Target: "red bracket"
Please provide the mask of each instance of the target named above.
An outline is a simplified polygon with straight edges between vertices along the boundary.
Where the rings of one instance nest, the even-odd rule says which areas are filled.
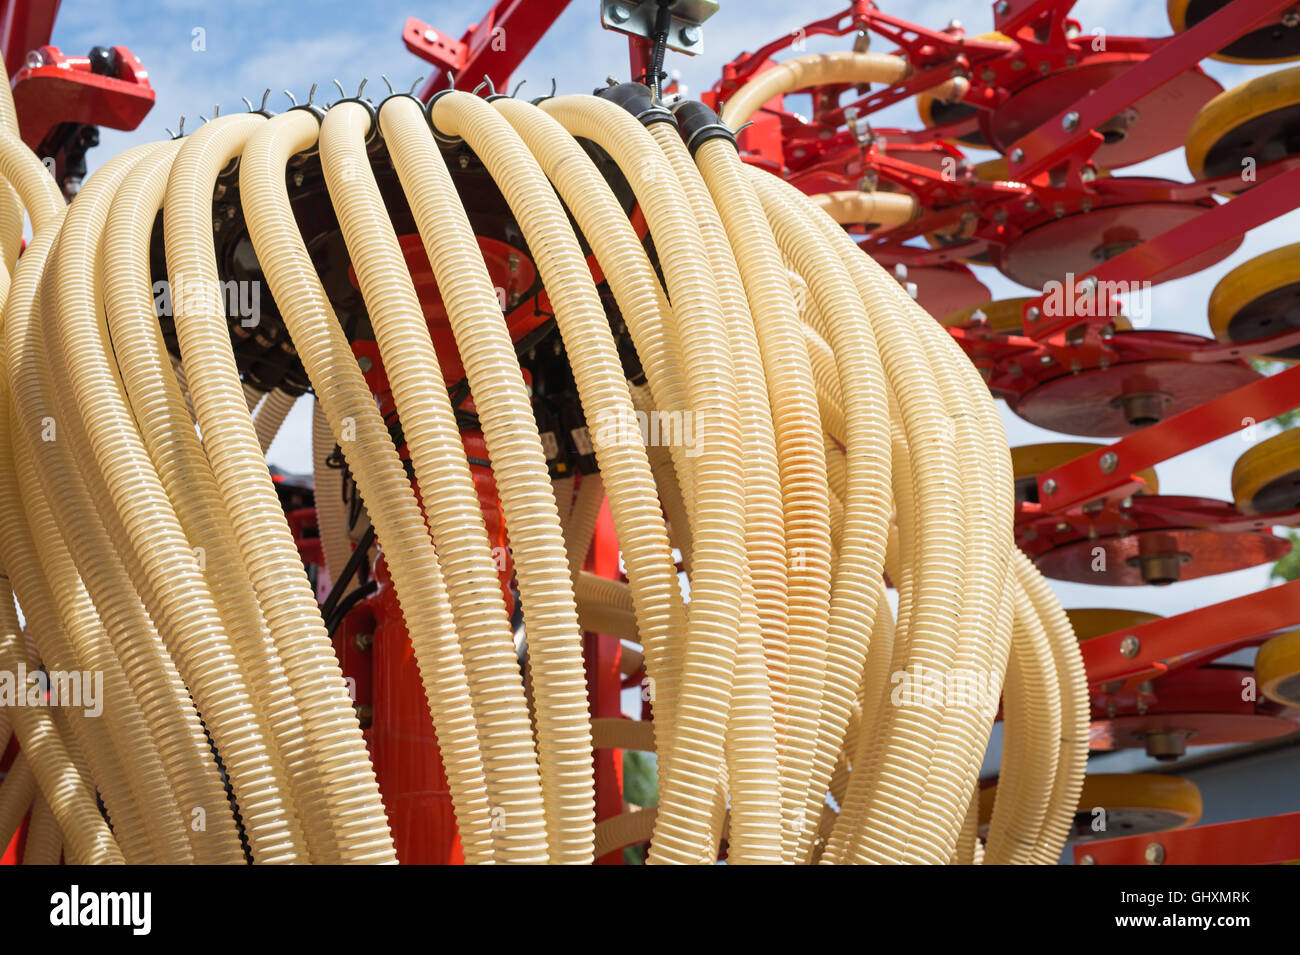
[[[135,129],[155,104],[155,95],[142,64],[126,46],[112,47],[118,63],[117,75],[113,76],[92,72],[89,58],[65,56],[56,46],[44,46],[34,52],[42,59],[38,65],[24,66],[12,79],[14,103],[24,142],[35,151],[53,128],[66,122],[124,130]]]

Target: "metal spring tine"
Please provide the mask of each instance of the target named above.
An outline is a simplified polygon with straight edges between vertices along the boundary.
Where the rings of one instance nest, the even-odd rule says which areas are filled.
[[[309,97],[307,103],[308,107],[309,106],[313,105],[314,95],[317,88],[317,84],[313,83],[309,91]]]
[[[556,94],[557,88],[557,80],[553,77],[551,79],[551,89],[550,98],[554,98]]]
[[[202,113],[199,116],[200,121],[200,125],[206,124],[207,119]]]
[[[524,86],[527,81],[526,79],[520,81],[515,87],[513,91],[509,94],[511,98],[515,98],[520,90]]]
[[[733,131],[733,135],[738,135],[750,126],[754,125],[755,121],[751,120],[744,123],[739,127]]]
[[[486,79],[482,82],[476,86],[473,90],[473,95],[477,96],[481,90],[483,90],[488,84]]]
[[[424,78],[425,77],[421,76],[415,79],[411,85],[408,95],[413,95],[416,88],[421,83]]]
[[[220,104],[214,104],[214,108],[213,113],[214,111],[213,119],[218,118],[220,114]]]
[[[266,107],[267,100],[269,96],[270,90],[268,87],[264,92],[259,109],[261,111],[265,111]]]
[[[356,99],[360,100],[362,96],[363,91],[368,81],[368,78],[363,77],[359,85],[358,90],[356,95]]]
[[[287,89],[283,90],[283,92],[290,100],[292,104],[295,108],[298,104],[295,98],[291,92]]]
[[[176,135],[183,137],[184,135],[184,129],[185,117],[182,115],[180,118],[178,128],[178,134]]]
[[[175,133],[168,127],[164,127],[165,132],[173,139],[177,138]]]
[[[455,73],[451,71],[447,71],[449,89],[454,91],[456,88],[456,84],[457,78]]]
[[[347,99],[346,94],[339,80],[335,78],[336,79],[331,80],[336,87],[339,93],[340,100]]]
[[[251,102],[247,97],[241,96],[242,102],[246,105],[247,109],[250,113],[254,111],[253,106]]]
[[[381,73],[381,77],[388,91],[389,96],[394,95],[394,91],[390,81],[386,75]]]

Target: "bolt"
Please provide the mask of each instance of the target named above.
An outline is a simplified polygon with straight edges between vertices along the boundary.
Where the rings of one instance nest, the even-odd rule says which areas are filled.
[[[1065,521],[1060,521],[1055,526],[1055,530],[1059,533],[1067,533],[1070,529],[1070,524]]]
[[[1073,132],[1078,128],[1080,117],[1078,112],[1072,111],[1064,116],[1062,122],[1063,129],[1068,132]]]
[[[1077,864],[1080,865],[1095,865],[1096,861],[1094,857],[1090,855],[1084,855],[1078,859]]]
[[[361,729],[369,729],[373,723],[373,708],[371,704],[364,704],[358,703],[353,706]]]
[[[1009,155],[1010,161],[1015,164],[1021,163],[1024,159],[1024,151],[1020,148],[1014,148]]]
[[[1052,365],[1054,360],[1050,354],[1045,354],[1040,357],[1039,361],[1041,365],[1046,366]]]
[[[954,18],[949,21],[949,23],[946,30],[953,31],[961,31],[963,28],[962,20]]]
[[[292,180],[295,187],[301,187],[304,180],[303,172],[299,171],[293,174]]]
[[[611,20],[615,23],[624,23],[631,17],[631,12],[629,8],[623,4],[619,3],[615,3],[609,7],[608,14]]]
[[[1099,336],[1103,341],[1109,341],[1113,339],[1115,332],[1113,325],[1107,324],[1100,329]]]
[[[986,313],[979,309],[975,309],[970,316],[970,323],[977,325],[983,325],[987,323],[988,319]]]
[[[1144,857],[1147,863],[1151,865],[1159,865],[1163,863],[1166,855],[1164,847],[1161,844],[1153,842],[1147,846],[1144,853]]]
[[[370,650],[373,645],[373,634],[366,631],[360,631],[353,635],[353,643],[357,650],[364,652]]]
[[[995,7],[995,13],[999,16],[1006,16],[1010,10],[1010,5],[1009,0],[999,0]]]
[[[680,30],[680,37],[683,45],[690,46],[696,45],[701,40],[701,32],[699,27],[694,25],[687,25]]]
[[[1048,478],[1044,483],[1042,487],[1045,494],[1052,495],[1056,493],[1058,486],[1057,480]]]
[[[423,36],[424,40],[429,43],[436,43],[438,39],[438,35],[437,32],[431,29],[425,29]]]
[[[1140,649],[1140,641],[1135,635],[1127,635],[1121,642],[1120,649],[1121,653],[1125,658],[1132,659],[1136,657]]]
[[[1114,452],[1108,451],[1103,454],[1099,460],[1099,465],[1103,473],[1109,474],[1114,472],[1118,463],[1118,457]]]
[[[1283,13],[1281,20],[1282,24],[1289,28],[1293,28],[1300,24],[1300,10],[1293,8]]]

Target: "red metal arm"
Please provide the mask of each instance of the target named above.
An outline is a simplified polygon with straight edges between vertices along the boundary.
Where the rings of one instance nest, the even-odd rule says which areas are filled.
[[[1112,444],[1045,472],[1039,478],[1039,500],[1055,512],[1061,512],[1104,496],[1129,484],[1130,475],[1256,423],[1267,420],[1300,405],[1300,365],[1274,375],[1260,379],[1204,404],[1147,427]]]
[[[1181,865],[1252,865],[1285,863],[1300,859],[1300,812],[1279,815],[1074,845],[1074,858],[1077,865],[1085,862],[1109,865],[1141,865],[1148,864]]]
[[[2,48],[7,75],[12,78],[23,65],[27,53],[49,43],[54,23],[59,11],[61,0],[0,0],[0,48]]]
[[[1063,161],[1088,139],[1094,140],[1094,147],[1101,145],[1101,137],[1092,131],[1175,75],[1191,67],[1270,16],[1293,4],[1294,0],[1235,0],[1184,33],[1173,38],[1152,55],[1039,126],[1019,140],[1007,153],[1010,170],[1014,178],[1025,181]]]
[[[1084,641],[1080,644],[1089,684],[1095,686],[1116,681],[1154,677],[1220,648],[1229,648],[1293,627],[1300,618],[1300,579],[1185,613],[1158,619],[1139,626]],[[1135,652],[1130,638],[1137,640]]]
[[[569,4],[569,0],[499,0],[481,20],[470,27],[458,42],[415,17],[407,20],[403,32],[403,40],[410,51],[433,64],[436,68],[421,87],[419,98],[426,99],[449,85],[448,76],[463,77],[471,88],[487,75],[499,89],[506,87],[514,71]]]

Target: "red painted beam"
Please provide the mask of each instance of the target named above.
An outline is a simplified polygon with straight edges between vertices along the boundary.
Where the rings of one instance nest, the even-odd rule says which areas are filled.
[[[1227,648],[1294,627],[1300,619],[1300,579],[1185,613],[1158,619],[1142,625],[1083,641],[1080,645],[1090,685],[1096,686],[1114,681],[1155,677],[1221,647]]]
[[[1300,812],[1216,824],[1075,845],[1073,849],[1076,864],[1122,865],[1247,865],[1278,864],[1300,860]]]
[[[458,87],[472,89],[488,76],[501,93],[509,82],[511,75],[569,4],[570,0],[498,0],[483,18],[467,30],[459,42],[415,18],[408,19],[403,31],[403,40],[409,51],[434,64],[435,69],[422,86],[418,95],[423,101],[449,85],[449,74],[455,77]]]
[[[1039,500],[1047,510],[1062,512],[1122,490],[1131,482],[1130,475],[1217,439],[1270,419],[1300,405],[1300,365],[1276,374],[1262,378],[1210,401],[1164,420],[1039,475]]]
[[[1191,29],[1173,38],[1149,57],[1062,111],[1024,136],[1007,151],[1009,168],[1013,178],[1023,182],[1062,162],[1087,140],[1094,140],[1093,149],[1101,144],[1101,138],[1092,131],[1165,82],[1212,54],[1262,21],[1294,4],[1294,0],[1234,0]],[[1074,124],[1065,122],[1072,113]]]

